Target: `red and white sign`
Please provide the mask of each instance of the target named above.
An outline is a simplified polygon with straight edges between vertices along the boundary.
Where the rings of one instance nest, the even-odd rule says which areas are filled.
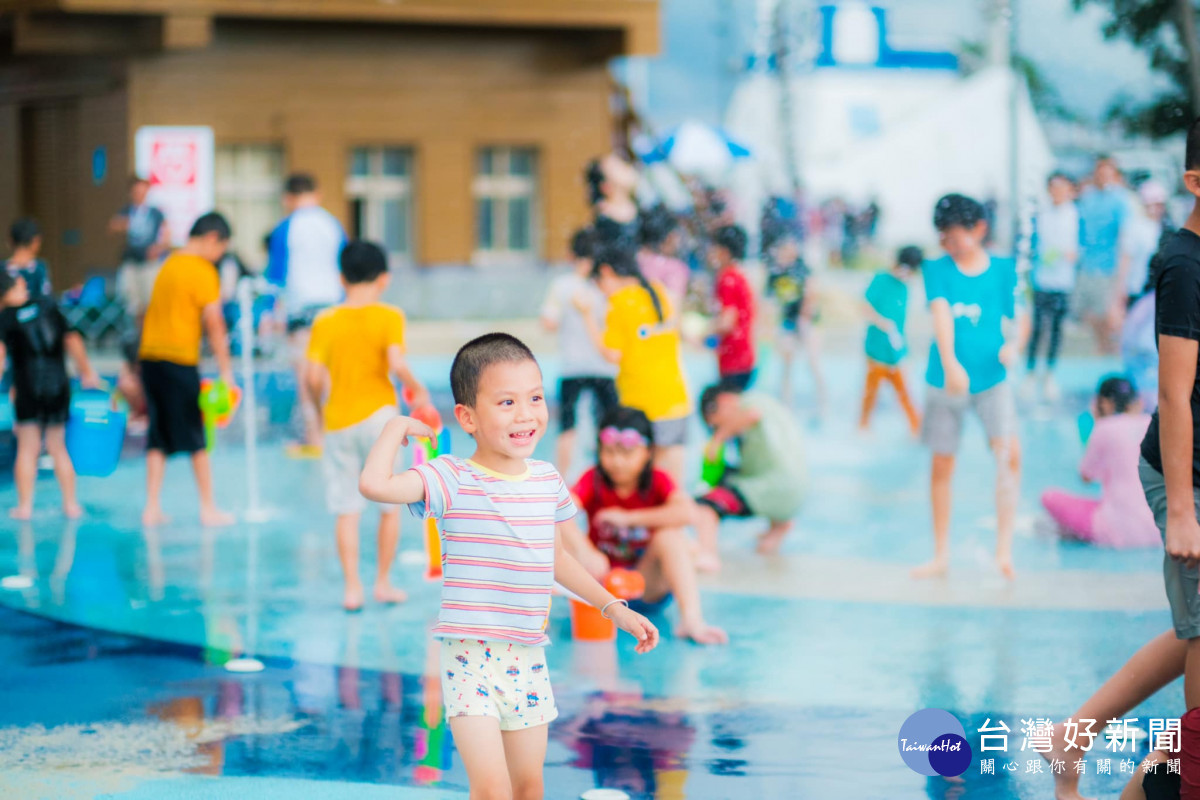
[[[137,173],[149,180],[151,186],[147,202],[164,212],[170,228],[172,243],[178,246],[185,243],[191,226],[198,217],[212,210],[214,205],[214,136],[211,128],[202,126],[146,126],[139,129],[135,138],[135,160]]]

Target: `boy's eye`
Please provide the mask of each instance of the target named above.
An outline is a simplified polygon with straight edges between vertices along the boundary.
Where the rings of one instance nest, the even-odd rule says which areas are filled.
[[[513,400],[509,399],[505,399],[507,400],[502,400],[500,404],[503,406],[510,406],[513,404]]]
[[[534,395],[531,399],[533,403],[538,403],[542,402],[543,398],[541,395]]]

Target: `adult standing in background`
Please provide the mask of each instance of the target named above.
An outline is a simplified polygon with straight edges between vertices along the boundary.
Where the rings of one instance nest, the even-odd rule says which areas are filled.
[[[124,236],[124,245],[117,277],[117,292],[125,306],[126,311],[139,333],[163,256],[170,250],[170,235],[165,216],[162,211],[146,202],[150,186],[149,180],[134,175],[129,183],[129,202],[109,223],[109,232]]]
[[[313,321],[320,312],[342,300],[343,292],[339,269],[339,256],[348,239],[338,219],[321,206],[315,180],[310,174],[294,173],[285,182],[283,203],[287,215],[268,237],[268,264],[264,275],[269,282],[282,289],[282,314],[285,319],[293,363],[297,378],[297,395],[303,416],[304,438],[293,454],[314,457],[320,453],[322,434],[317,415],[317,399],[311,396],[304,379],[305,357]]]
[[[1117,331],[1111,311],[1114,293],[1124,287],[1117,287],[1120,242],[1130,213],[1131,199],[1115,160],[1107,156],[1097,158],[1093,178],[1093,186],[1082,195],[1078,203],[1079,209],[1081,240],[1079,271],[1075,287],[1074,308],[1076,316],[1090,325],[1100,353],[1113,353],[1116,349],[1115,336]]]

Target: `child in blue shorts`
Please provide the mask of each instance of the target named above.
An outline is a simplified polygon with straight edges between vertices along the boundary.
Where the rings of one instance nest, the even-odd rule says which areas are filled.
[[[549,722],[557,716],[544,653],[551,588],[556,580],[638,639],[637,652],[646,653],[659,642],[656,626],[605,590],[564,548],[561,526],[574,519],[577,511],[562,478],[552,465],[530,458],[549,422],[541,371],[529,348],[510,335],[494,332],[471,341],[458,351],[450,372],[456,419],[477,445],[470,459],[446,455],[397,475],[392,472],[398,450],[413,436],[433,436],[430,428],[406,416],[390,419],[368,456],[360,481],[361,493],[374,502],[412,505],[414,512],[442,520],[443,583],[440,614],[432,635],[442,640],[441,665],[442,693],[451,730],[467,771],[472,796],[540,800]]]
[[[1019,281],[1014,260],[991,256],[983,246],[988,227],[983,204],[962,195],[950,194],[936,204],[934,219],[946,257],[925,265],[924,281],[934,329],[926,377],[928,388],[922,438],[933,452],[931,479],[935,553],[932,561],[912,571],[913,578],[941,577],[948,571],[951,485],[964,419],[969,408],[980,419],[997,462],[996,490],[997,518],[996,564],[1005,578],[1014,578],[1011,551],[1019,483],[1020,453],[1013,396],[1007,381],[1007,367],[1013,364],[1026,336],[1027,320],[1018,310]]]

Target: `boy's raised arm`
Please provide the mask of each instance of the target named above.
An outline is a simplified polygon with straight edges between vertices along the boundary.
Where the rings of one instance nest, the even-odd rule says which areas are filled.
[[[409,436],[434,437],[434,432],[427,426],[409,417],[397,417],[389,421],[368,454],[359,482],[359,489],[362,495],[371,501],[390,504],[408,504],[420,502],[425,499],[424,483],[415,471],[408,470],[397,475],[392,471],[400,447],[407,445]]]

